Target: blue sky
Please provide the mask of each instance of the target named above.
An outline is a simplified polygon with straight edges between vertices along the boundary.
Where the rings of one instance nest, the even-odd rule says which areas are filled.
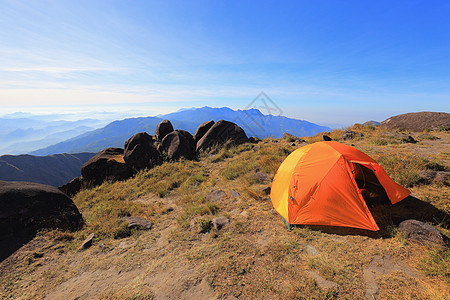
[[[78,1],[10,1],[0,0],[0,101],[3,112],[23,111],[37,113],[105,111],[142,115],[153,115],[190,107],[210,106],[243,109],[263,90],[287,116],[322,123],[350,124],[371,119],[382,120],[392,115],[413,111],[450,111],[450,1],[339,1]]]

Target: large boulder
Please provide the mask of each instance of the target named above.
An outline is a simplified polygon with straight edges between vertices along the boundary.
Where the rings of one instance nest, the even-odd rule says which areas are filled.
[[[134,175],[133,169],[125,163],[123,156],[123,149],[119,148],[107,148],[102,151],[96,155],[88,161],[82,166],[81,171],[82,177],[94,185],[98,185],[102,183],[107,180],[115,181],[127,179]]]
[[[161,156],[155,147],[153,137],[145,132],[141,132],[134,135],[127,141],[125,143],[124,155],[123,155],[125,163],[137,171],[147,168],[149,169],[158,164],[161,163]]]
[[[403,233],[407,239],[423,244],[436,244],[443,245],[444,241],[442,236],[440,232],[434,227],[428,224],[414,219],[410,219],[402,222],[399,225],[399,231]]]
[[[57,188],[61,191],[70,197],[71,197],[75,196],[78,192],[84,188],[88,188],[89,186],[89,182],[87,181],[82,177],[79,177],[75,178],[69,182]]]
[[[157,125],[155,133],[156,140],[160,142],[163,140],[166,135],[173,131],[174,131],[174,129],[170,121],[166,119],[162,121]]]
[[[35,183],[23,182],[14,182],[0,181],[0,238],[23,234],[33,234],[37,231],[43,228],[58,228],[66,230],[74,230],[79,228],[83,223],[82,216],[71,199],[55,187]]]
[[[194,136],[194,139],[196,143],[203,137],[210,128],[214,125],[214,121],[213,120],[202,123],[199,127],[198,127],[196,132]]]
[[[248,141],[247,135],[243,129],[237,125],[235,123],[223,120],[220,120],[214,124],[204,135],[197,143],[196,151],[207,150],[218,145],[222,145],[226,143],[230,143],[236,145],[244,143]]]
[[[182,130],[175,130],[165,136],[161,143],[160,151],[166,154],[168,158],[172,160],[176,160],[182,157],[189,159],[195,159],[196,154],[195,151],[195,142],[193,136],[189,132]]]

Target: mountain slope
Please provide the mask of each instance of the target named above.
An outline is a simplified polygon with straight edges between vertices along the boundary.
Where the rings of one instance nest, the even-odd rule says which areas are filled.
[[[16,156],[12,155],[8,155],[0,156],[0,180],[9,181],[25,181],[45,184],[58,187],[81,175],[80,170],[82,165],[93,156],[96,154],[94,153],[80,153],[76,154],[57,154],[43,157],[28,155],[20,155]]]
[[[310,136],[321,132],[331,130],[329,128],[305,121],[278,116],[263,115],[260,111],[255,109],[234,111],[228,108],[218,108],[205,107],[199,108],[186,109],[176,112],[156,117],[132,118],[113,122],[103,128],[92,131],[60,143],[33,152],[30,154],[39,155],[47,155],[58,153],[97,152],[108,147],[123,147],[124,142],[135,133],[145,131],[151,134],[154,134],[157,124],[164,119],[169,119],[172,123],[175,129],[184,129],[194,134],[197,128],[201,123],[211,120],[217,121],[223,119],[234,122],[243,128],[246,132],[248,136],[254,136],[262,138],[267,137],[281,137],[284,132],[288,132],[294,135],[301,136]]]

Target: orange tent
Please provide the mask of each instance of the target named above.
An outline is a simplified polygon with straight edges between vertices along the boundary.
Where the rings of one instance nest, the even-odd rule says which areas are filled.
[[[272,186],[270,195],[274,208],[285,220],[289,224],[322,225],[352,227],[377,231],[379,228],[370,212],[363,196],[367,189],[371,192],[376,190],[383,191],[393,205],[409,195],[410,191],[397,184],[390,178],[382,167],[366,154],[350,146],[336,142],[318,142],[299,148],[289,155],[280,166],[275,176]]]

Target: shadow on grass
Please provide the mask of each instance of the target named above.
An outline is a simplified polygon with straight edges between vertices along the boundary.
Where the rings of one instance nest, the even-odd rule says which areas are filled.
[[[356,235],[367,236],[371,238],[378,238],[382,237],[387,238],[394,236],[397,228],[401,222],[409,219],[413,219],[428,223],[435,225],[439,225],[447,229],[450,229],[450,214],[437,208],[431,204],[414,197],[410,196],[392,206],[382,199],[377,199],[371,203],[367,203],[370,211],[375,221],[380,229],[379,231],[373,231],[355,228],[318,225],[295,225],[295,227],[307,227],[313,230],[321,231],[328,234],[347,235]]]

